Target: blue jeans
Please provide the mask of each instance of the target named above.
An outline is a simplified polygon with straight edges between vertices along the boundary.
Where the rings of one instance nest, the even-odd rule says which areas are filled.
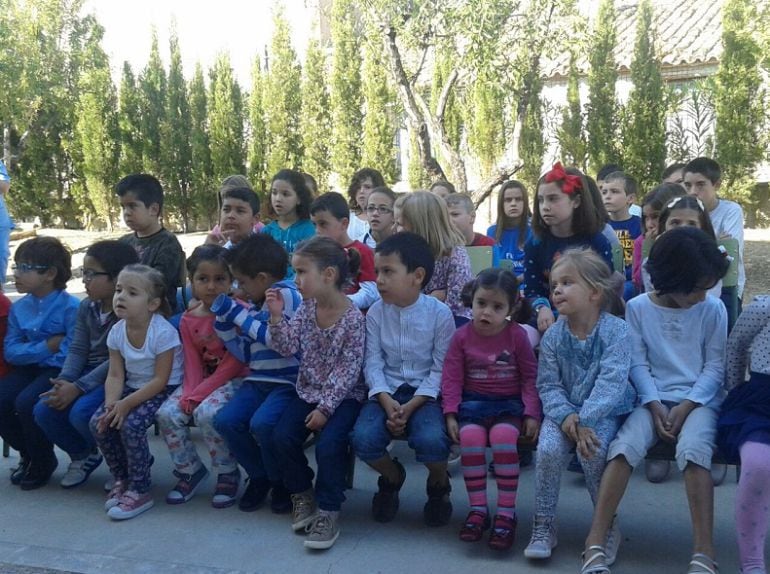
[[[50,407],[43,400],[39,400],[35,406],[33,412],[35,421],[51,441],[62,449],[74,460],[81,460],[90,454],[96,447],[95,439],[90,431],[89,423],[92,416],[104,401],[104,386],[100,386],[77,398],[70,406],[63,410],[57,410]]]
[[[318,471],[315,488],[316,499],[320,509],[328,511],[339,511],[345,499],[346,475],[349,447],[349,434],[354,425],[361,407],[355,399],[345,399],[337,408],[318,435],[315,445],[315,454]],[[295,494],[309,490],[313,485],[314,474],[304,453],[304,444],[310,432],[305,425],[306,416],[314,410],[316,405],[308,403],[297,397],[289,405],[274,430],[274,443],[285,486],[290,493]]]
[[[296,389],[290,384],[249,381],[244,381],[231,400],[224,405],[214,417],[213,426],[224,438],[239,464],[243,467],[252,480],[267,479],[274,483],[281,481],[281,474],[278,468],[273,440],[274,429],[289,403],[296,398]]]
[[[738,317],[742,311],[742,301],[737,295],[737,289],[736,285],[731,287],[723,287],[721,292],[720,299],[724,302],[728,317],[728,333],[730,333]]]
[[[451,441],[446,431],[444,416],[439,401],[430,399],[413,413],[407,422],[406,433],[409,446],[415,451],[417,461],[424,464],[431,463],[444,462],[448,459]],[[386,447],[393,438],[386,426],[386,413],[375,397],[365,403],[351,435],[351,442],[358,457],[365,462],[378,460],[387,454]],[[402,405],[408,402],[414,395],[416,389],[405,383],[391,396]]]

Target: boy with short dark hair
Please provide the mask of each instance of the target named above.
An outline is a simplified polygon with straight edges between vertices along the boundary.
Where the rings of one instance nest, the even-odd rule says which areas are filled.
[[[623,298],[627,301],[636,294],[632,279],[633,257],[633,248],[634,242],[642,233],[642,225],[641,218],[630,214],[629,210],[636,198],[637,190],[637,182],[633,177],[621,171],[616,171],[606,176],[601,191],[603,203],[610,217],[609,225],[613,228],[623,250],[625,285]]]
[[[350,211],[348,203],[342,195],[336,192],[329,192],[323,194],[313,201],[310,207],[311,220],[315,226],[317,235],[331,238],[346,249],[354,249],[360,254],[360,263],[358,273],[354,279],[353,285],[346,289],[346,294],[356,307],[363,310],[368,309],[379,297],[375,281],[376,277],[374,271],[374,256],[370,248],[357,240],[352,240],[348,233],[350,217]]]
[[[299,307],[302,300],[293,281],[284,280],[288,266],[288,255],[282,246],[273,238],[265,234],[257,234],[246,238],[233,247],[228,257],[232,276],[253,305],[248,308],[230,297],[219,295],[210,308],[217,315],[215,330],[231,354],[248,365],[251,370],[230,401],[226,403],[214,417],[213,426],[224,438],[239,463],[248,474],[248,484],[239,502],[240,511],[254,511],[262,504],[272,489],[271,506],[274,512],[288,512],[291,508],[289,494],[282,482],[273,449],[272,435],[274,428],[288,404],[296,395],[295,387],[299,368],[298,357],[284,357],[268,347],[266,339],[270,314],[264,304],[266,289],[280,289],[284,304],[284,314],[290,319]],[[239,473],[230,478],[234,497],[238,489]]]
[[[121,179],[116,186],[116,192],[119,197],[125,223],[134,232],[119,238],[136,249],[140,263],[157,269],[163,274],[166,285],[166,297],[173,313],[177,308],[176,290],[182,285],[185,260],[184,252],[176,236],[164,228],[160,222],[164,197],[162,186],[156,178],[148,174],[132,174]]]
[[[260,202],[258,196],[252,189],[245,187],[226,188],[222,193],[222,206],[220,210],[220,221],[219,226],[222,234],[227,240],[223,247],[229,249],[254,233],[254,226],[259,222],[260,208]]]
[[[389,455],[386,447],[393,437],[405,437],[416,452],[416,459],[428,468],[427,492],[428,500],[424,507],[424,520],[429,527],[448,524],[452,511],[450,499],[451,486],[447,472],[447,461],[451,442],[448,436],[438,397],[444,358],[455,329],[452,311],[442,302],[421,292],[433,273],[434,259],[428,243],[415,233],[401,232],[386,239],[377,246],[375,257],[377,284],[381,297],[369,310],[366,320],[367,330],[364,376],[369,389],[369,399],[364,405],[351,434],[351,443],[357,455],[381,475],[372,503],[373,516],[376,521],[387,522],[394,520],[399,506],[399,493],[406,475],[403,465]]]
[[[738,241],[739,251],[738,264],[737,309],[735,303],[735,295],[732,291],[735,287],[723,288],[721,297],[728,311],[728,326],[730,330],[740,313],[742,299],[746,278],[744,263],[744,227],[743,210],[738,203],[720,198],[718,194],[722,182],[721,177],[721,167],[715,160],[705,157],[699,157],[690,161],[683,169],[684,179],[684,186],[688,194],[696,196],[703,204],[705,209],[708,213],[718,241],[722,238],[733,238]]]
[[[466,246],[494,246],[496,241],[492,238],[474,231],[473,227],[476,217],[476,212],[471,198],[465,194],[454,193],[447,196],[444,199],[447,205],[451,221],[464,237]]]

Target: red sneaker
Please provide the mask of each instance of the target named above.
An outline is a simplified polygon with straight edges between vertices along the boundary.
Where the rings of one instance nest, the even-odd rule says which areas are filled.
[[[470,542],[474,542],[478,541],[483,537],[483,533],[490,527],[490,519],[488,514],[480,512],[481,511],[471,510],[468,515],[465,522],[460,530],[459,537],[461,541]]]

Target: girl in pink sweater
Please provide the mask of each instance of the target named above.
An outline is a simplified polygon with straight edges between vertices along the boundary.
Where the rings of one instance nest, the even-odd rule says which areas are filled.
[[[515,508],[519,470],[517,443],[521,433],[532,442],[537,439],[541,417],[541,406],[535,385],[537,364],[527,333],[521,326],[509,319],[519,301],[519,284],[513,272],[502,269],[488,269],[481,272],[464,293],[472,308],[473,320],[455,332],[445,358],[442,375],[442,398],[448,433],[454,442],[460,444],[462,470],[470,501],[471,510],[459,533],[462,541],[479,541],[486,529],[493,526],[488,545],[493,549],[506,550],[512,546],[517,522]],[[491,446],[498,489],[498,503],[494,520],[490,522],[486,491],[487,473],[486,446]]]

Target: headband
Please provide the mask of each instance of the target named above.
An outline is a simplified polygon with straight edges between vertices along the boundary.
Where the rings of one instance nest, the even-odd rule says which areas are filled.
[[[575,190],[581,190],[583,189],[581,177],[580,176],[567,173],[560,162],[556,162],[550,171],[545,174],[544,179],[545,183],[561,182],[561,190],[570,196]]]
[[[670,210],[674,208],[678,203],[680,201],[686,197],[694,197],[685,195],[684,196],[680,196],[673,199],[668,203],[666,207]],[[702,211],[705,211],[705,206],[699,198],[693,198],[696,200],[697,204]]]

